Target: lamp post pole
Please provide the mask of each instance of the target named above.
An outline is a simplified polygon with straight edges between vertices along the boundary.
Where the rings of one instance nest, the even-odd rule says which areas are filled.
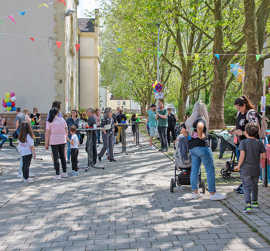
[[[160,61],[160,54],[159,56],[160,52],[160,23],[157,24],[158,30],[158,34],[157,49],[157,82],[160,82],[160,73],[159,69]]]

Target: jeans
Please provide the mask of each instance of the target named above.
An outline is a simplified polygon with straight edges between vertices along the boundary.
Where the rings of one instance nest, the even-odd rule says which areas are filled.
[[[251,194],[252,196],[252,200],[253,202],[257,202],[258,200],[258,185],[259,177],[251,176],[244,176],[242,177],[241,177],[243,184],[245,200],[246,204],[251,203]]]
[[[99,130],[96,131],[97,137],[97,141],[99,145],[101,142],[100,138],[101,140],[101,131]]]
[[[67,160],[70,161],[71,155],[71,149],[70,142],[67,142]]]
[[[29,168],[31,163],[32,155],[31,153],[30,155],[28,155],[22,156],[23,164],[22,170],[23,172],[23,177],[26,181],[29,177]]]
[[[78,170],[78,159],[79,149],[77,148],[72,148],[71,151],[71,156],[72,170],[77,172]]]
[[[168,149],[167,134],[167,127],[160,127],[159,125],[158,129],[159,137],[160,137],[161,147],[162,150],[166,150]]]
[[[0,134],[0,138],[1,142],[0,143],[0,147],[4,145],[3,144],[8,140],[8,137],[4,134]]]
[[[115,136],[111,133],[107,132],[106,134],[102,133],[103,142],[103,146],[101,150],[101,151],[98,156],[101,158],[103,157],[106,151],[107,151],[109,155],[108,155],[110,160],[112,160],[114,158],[113,153],[114,137]]]
[[[62,168],[64,173],[66,173],[66,165],[65,148],[65,144],[61,144],[57,145],[51,145],[52,153],[53,155],[54,167],[56,171],[56,175],[59,175],[60,173],[60,168],[59,159],[60,157]]]
[[[203,163],[204,166],[206,170],[207,175],[208,191],[211,192],[216,192],[215,179],[215,170],[212,152],[210,148],[208,147],[195,147],[191,149],[190,149],[192,164],[190,180],[191,186],[193,191],[198,189],[198,180],[201,163]]]

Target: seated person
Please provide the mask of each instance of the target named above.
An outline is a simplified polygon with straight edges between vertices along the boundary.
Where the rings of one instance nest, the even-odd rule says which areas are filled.
[[[7,122],[6,124],[6,119],[4,118],[0,118],[0,147],[1,149],[3,145],[8,139],[7,134],[8,132],[6,126]]]

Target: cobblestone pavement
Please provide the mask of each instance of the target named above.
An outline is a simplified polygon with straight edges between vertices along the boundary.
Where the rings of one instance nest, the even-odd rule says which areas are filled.
[[[3,149],[0,153],[0,165],[4,171],[0,179],[0,250],[74,250],[78,251],[83,250],[188,250],[192,251],[203,250],[233,250],[237,251],[256,250],[270,250],[270,246],[232,213],[225,205],[219,202],[209,201],[207,194],[200,200],[190,200],[190,189],[186,187],[179,189],[172,195],[169,191],[169,182],[173,172],[173,165],[163,154],[149,149],[145,143],[138,149],[130,144],[128,148],[129,155],[118,154],[116,163],[111,164],[104,161],[105,170],[92,169],[86,173],[81,170],[80,176],[59,181],[53,180],[54,172],[51,160],[50,152],[38,148],[38,157],[44,159],[33,161],[32,170],[36,176],[36,182],[30,185],[24,185],[16,176],[19,163],[17,153],[10,149]],[[86,155],[81,148],[80,159],[80,167],[86,166]],[[118,146],[115,151],[120,151]]]

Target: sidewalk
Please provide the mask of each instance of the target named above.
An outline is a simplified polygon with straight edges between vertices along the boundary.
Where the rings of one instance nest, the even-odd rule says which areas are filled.
[[[37,175],[36,182],[26,186],[20,182],[16,176],[19,163],[14,150],[1,150],[0,155],[0,164],[4,171],[3,176],[0,176],[0,250],[37,250],[41,251],[52,250],[101,250],[178,250],[182,251],[211,250],[217,251],[226,250],[238,251],[257,250],[270,250],[270,246],[244,223],[225,205],[220,202],[210,201],[207,195],[198,200],[190,200],[190,187],[184,187],[171,194],[169,190],[169,183],[173,173],[173,163],[164,155],[148,147],[146,142],[142,142],[142,147],[138,148],[133,145],[129,136],[127,150],[129,155],[116,154],[117,163],[104,162],[105,170],[90,169],[87,173],[81,172],[80,176],[59,181],[53,180],[54,172],[49,151],[39,148],[38,154],[43,160],[33,162],[33,172]],[[80,167],[86,166],[87,161],[85,152],[81,148],[80,157]],[[120,152],[121,145],[117,145],[115,151]]]

